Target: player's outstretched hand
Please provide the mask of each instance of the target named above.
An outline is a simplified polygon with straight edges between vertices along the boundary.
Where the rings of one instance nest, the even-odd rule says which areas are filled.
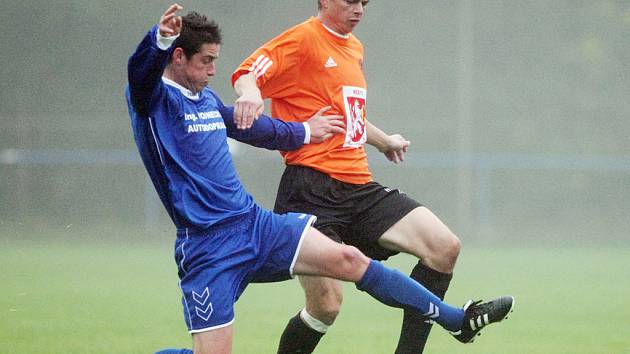
[[[234,112],[234,117],[235,123],[238,129],[249,129],[252,125],[254,121],[260,117],[264,110],[264,102],[258,90],[252,90],[243,94],[235,101]]]
[[[320,143],[329,139],[335,134],[341,134],[345,133],[345,125],[343,119],[344,117],[340,115],[325,115],[323,114],[332,108],[328,105],[320,110],[307,121],[311,131],[310,143]]]
[[[406,140],[404,137],[399,134],[389,135],[387,141],[387,146],[385,150],[380,151],[384,153],[388,160],[397,163],[404,161],[404,156],[407,151],[411,141]]]
[[[182,17],[175,14],[184,8],[181,5],[174,3],[163,13],[160,19],[159,24],[159,30],[160,34],[164,37],[169,37],[178,35],[181,31],[182,27]]]

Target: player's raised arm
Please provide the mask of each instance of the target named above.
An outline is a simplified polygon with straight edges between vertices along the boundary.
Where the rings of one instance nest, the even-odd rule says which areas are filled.
[[[129,99],[134,109],[142,115],[148,114],[148,110],[152,100],[156,93],[154,89],[160,83],[161,77],[168,63],[168,58],[172,52],[171,47],[173,43],[181,32],[182,24],[182,18],[176,15],[177,11],[181,10],[183,7],[177,4],[173,4],[162,14],[158,23],[151,28],[129,59],[128,64]]]
[[[263,98],[276,97],[293,94],[298,88],[292,84],[290,78],[298,75],[300,68],[300,57],[296,54],[298,48],[302,47],[301,37],[295,36],[290,38],[275,39],[270,41],[256,50],[240,64],[232,74],[232,83],[238,98],[235,104],[235,118],[238,129],[246,129],[250,127],[253,121],[259,117],[264,111],[264,105]]]

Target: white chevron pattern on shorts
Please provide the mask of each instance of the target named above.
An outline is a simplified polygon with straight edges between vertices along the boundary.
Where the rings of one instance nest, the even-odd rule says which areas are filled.
[[[207,286],[203,292],[199,294],[193,290],[192,293],[194,302],[195,302],[201,306],[195,305],[196,314],[205,321],[208,321],[213,312],[213,307],[212,302],[209,302],[209,290]]]

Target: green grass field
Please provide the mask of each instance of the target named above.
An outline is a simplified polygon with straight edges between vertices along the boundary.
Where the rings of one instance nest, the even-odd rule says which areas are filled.
[[[2,231],[0,240],[0,353],[150,353],[164,347],[190,347],[190,340],[182,320],[175,265],[172,259],[172,240],[161,233],[156,241],[128,232],[112,237],[119,230],[91,234],[74,230],[67,236]],[[516,249],[503,246],[497,249],[465,248],[459,260],[454,280],[446,300],[459,306],[471,296],[487,298],[508,293],[513,294],[517,300],[515,311],[505,323],[488,327],[473,345],[461,345],[436,326],[426,349],[428,353],[630,353],[630,331],[626,328],[630,314],[630,278],[627,273],[630,268],[630,247],[553,249],[539,248]],[[274,353],[277,340],[287,320],[299,310],[302,303],[302,293],[297,280],[282,283],[251,285],[237,304],[236,313],[234,353]],[[317,353],[392,353],[398,336],[401,311],[383,306],[347,284],[343,308],[337,322],[320,344]],[[413,264],[410,257],[400,256],[387,263],[408,272]]]

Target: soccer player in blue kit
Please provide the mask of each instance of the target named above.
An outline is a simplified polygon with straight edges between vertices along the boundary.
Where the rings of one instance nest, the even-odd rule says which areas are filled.
[[[181,5],[173,4],[162,15],[158,24],[151,28],[129,60],[126,96],[135,140],[144,164],[160,198],[177,229],[175,247],[175,260],[178,267],[185,323],[192,334],[194,353],[231,353],[234,315],[233,305],[249,283],[287,280],[297,274],[325,276],[355,283],[356,287],[389,306],[410,309],[429,316],[447,330],[469,332],[474,336],[477,331],[467,324],[471,321],[487,324],[504,318],[510,308],[504,308],[505,313],[492,313],[489,318],[475,318],[460,308],[452,307],[401,272],[384,267],[381,263],[369,259],[356,248],[334,242],[312,227],[315,216],[297,213],[275,214],[257,205],[239,181],[227,145],[227,137],[266,149],[294,150],[308,143],[322,141],[343,130],[337,116],[323,116],[324,108],[305,123],[287,123],[264,116],[245,126],[236,126],[233,117],[233,107],[226,107],[208,86],[208,79],[216,73],[215,61],[219,56],[221,37],[218,26],[204,16],[193,12],[183,17],[177,15]],[[165,350],[161,353],[191,353],[185,350]]]

